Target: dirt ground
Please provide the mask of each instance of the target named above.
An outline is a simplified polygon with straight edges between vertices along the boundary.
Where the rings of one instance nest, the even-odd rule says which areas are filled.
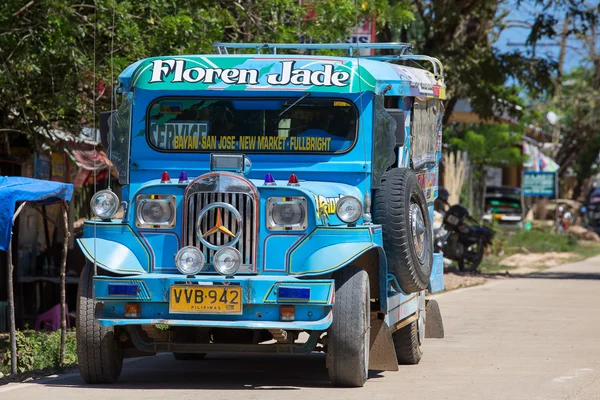
[[[567,252],[548,252],[546,253],[514,254],[503,259],[501,263],[505,266],[513,268],[503,271],[499,271],[487,273],[462,273],[452,268],[446,268],[444,275],[444,283],[446,291],[483,284],[491,279],[505,279],[512,276],[521,275],[537,272],[544,269],[560,265],[570,261],[577,257],[577,253]]]

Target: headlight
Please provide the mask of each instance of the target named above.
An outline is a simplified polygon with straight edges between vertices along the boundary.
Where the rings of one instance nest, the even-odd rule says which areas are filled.
[[[303,197],[270,197],[267,201],[267,228],[270,230],[305,230],[307,226],[307,200]]]
[[[104,220],[111,219],[115,215],[119,208],[120,204],[118,197],[115,193],[110,190],[102,190],[93,195],[91,202],[91,208],[95,215],[99,217]]]
[[[137,195],[136,212],[136,226],[139,227],[162,228],[171,228],[175,226],[176,206],[176,198],[172,195]]]
[[[233,275],[237,272],[241,265],[242,257],[239,251],[232,247],[224,247],[215,253],[213,260],[213,264],[216,271],[223,275],[229,276]]]
[[[361,202],[356,197],[350,196],[343,196],[337,203],[336,210],[336,214],[340,220],[348,224],[351,224],[357,221],[362,215],[363,211],[363,207]]]
[[[182,274],[189,275],[194,275],[201,271],[203,267],[205,262],[203,253],[197,248],[193,246],[186,246],[178,251],[175,258],[177,268]]]

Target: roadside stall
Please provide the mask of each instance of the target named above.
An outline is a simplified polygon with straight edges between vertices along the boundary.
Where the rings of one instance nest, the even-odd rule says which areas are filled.
[[[0,198],[4,204],[0,209],[0,250],[7,252],[7,284],[11,349],[11,374],[17,374],[17,362],[14,293],[13,277],[12,230],[15,221],[19,214],[26,205],[36,206],[51,204],[57,202],[61,204],[65,235],[63,243],[60,272],[61,312],[61,331],[60,364],[64,359],[66,336],[66,320],[65,316],[66,306],[65,292],[66,278],[66,260],[69,237],[68,220],[68,208],[73,192],[73,185],[63,183],[20,177],[0,177]]]

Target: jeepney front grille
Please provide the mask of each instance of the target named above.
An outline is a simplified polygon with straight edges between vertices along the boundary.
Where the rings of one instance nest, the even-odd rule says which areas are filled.
[[[203,252],[207,264],[212,265],[214,255],[216,251],[206,247],[198,238],[196,226],[200,212],[206,205],[217,202],[229,203],[240,213],[242,222],[242,230],[239,240],[234,246],[242,254],[243,266],[250,267],[255,266],[255,251],[256,237],[258,233],[256,221],[256,203],[253,196],[248,193],[231,193],[197,192],[188,195],[184,232],[184,246],[191,245],[197,247]],[[222,224],[235,235],[237,231],[237,224],[229,211],[221,208]],[[211,235],[210,243],[220,246],[228,243],[232,239],[221,231]],[[208,217],[203,218],[202,231],[207,232],[214,224],[216,220],[216,209],[208,211]]]

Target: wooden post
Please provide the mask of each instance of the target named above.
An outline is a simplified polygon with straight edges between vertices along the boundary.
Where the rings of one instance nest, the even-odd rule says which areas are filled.
[[[10,334],[11,356],[11,375],[16,375],[17,371],[17,364],[16,335],[15,320],[14,303],[13,280],[12,250],[12,239],[9,244],[8,251],[8,260],[7,267],[8,273],[7,278],[7,285],[8,299]]]
[[[16,332],[14,300],[13,274],[14,268],[12,261],[12,226],[20,212],[27,203],[23,202],[17,209],[14,214],[12,219],[11,231],[11,239],[8,248],[8,263],[7,267],[8,271],[7,282],[8,302],[9,312],[10,335],[11,355],[11,375],[17,375],[17,355]]]
[[[64,225],[64,240],[61,259],[60,280],[60,290],[61,312],[61,340],[60,349],[59,364],[61,367],[64,363],[66,340],[66,318],[69,318],[66,315],[66,263],[69,239],[70,235],[68,221],[68,203],[63,199],[61,203]]]

